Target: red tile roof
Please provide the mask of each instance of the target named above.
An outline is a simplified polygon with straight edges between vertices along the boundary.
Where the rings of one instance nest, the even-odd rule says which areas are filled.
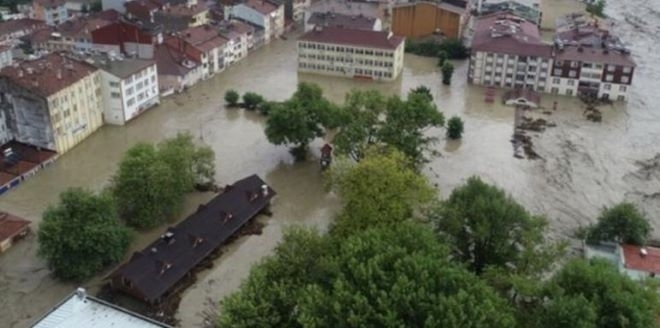
[[[199,49],[199,50],[203,52],[207,52],[213,49],[220,47],[229,41],[228,40],[220,36],[217,30],[208,25],[199,26],[190,28],[182,31],[181,35],[183,40]]]
[[[166,15],[190,17],[197,15],[206,11],[208,11],[208,7],[205,2],[199,2],[195,5],[189,5],[185,4],[173,5],[166,9],[162,13]]]
[[[243,3],[243,4],[251,8],[264,15],[267,15],[277,10],[280,7],[268,1],[262,0],[248,0]]]
[[[0,22],[0,35],[3,35],[13,33],[22,30],[34,29],[46,26],[45,22],[38,20],[30,19],[27,18],[23,19],[11,20]]]
[[[0,70],[0,78],[6,78],[14,83],[43,97],[47,97],[60,91],[63,89],[97,71],[97,68],[89,64],[66,57],[58,53],[53,53],[32,61],[22,61],[19,65],[6,67]]]
[[[538,27],[534,24],[512,15],[504,13],[497,13],[490,15],[484,16],[477,21],[471,47],[473,51],[478,51],[528,56],[551,57],[552,53],[552,46],[542,43]]]
[[[621,247],[622,247],[625,264],[625,268],[635,270],[651,273],[660,274],[660,248],[650,247],[643,247],[646,251],[648,255],[642,256],[641,251],[642,247],[638,246],[622,244]]]
[[[405,41],[405,37],[395,36],[383,31],[375,31],[352,29],[333,27],[323,27],[305,33],[299,40],[323,43],[336,44],[360,47],[377,48],[381,49],[394,50]]]
[[[27,220],[21,218],[5,212],[0,212],[0,242],[2,242],[17,235],[27,228],[31,222]]]

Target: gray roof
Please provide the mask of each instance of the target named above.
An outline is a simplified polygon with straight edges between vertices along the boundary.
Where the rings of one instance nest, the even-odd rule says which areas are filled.
[[[76,328],[83,327],[106,328],[113,328],[117,327],[126,328],[171,328],[171,327],[127,310],[123,308],[90,296],[86,295],[84,289],[80,289],[70,295],[32,326],[32,328]]]
[[[374,17],[365,16],[361,14],[355,15],[349,15],[331,12],[313,12],[307,22],[309,24],[327,27],[340,27],[365,30],[372,30],[376,20]]]
[[[155,61],[151,60],[141,59],[123,58],[121,59],[117,58],[111,59],[104,56],[96,56],[94,57],[89,57],[87,62],[97,67],[102,70],[107,72],[122,79],[126,78],[155,64]]]

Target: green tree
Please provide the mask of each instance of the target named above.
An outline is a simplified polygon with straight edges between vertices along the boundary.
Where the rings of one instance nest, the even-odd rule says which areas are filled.
[[[588,3],[586,7],[586,11],[596,16],[603,17],[605,17],[604,12],[604,11],[606,4],[605,0],[597,0],[590,3]]]
[[[434,210],[429,217],[434,224],[438,234],[452,245],[454,256],[467,264],[470,270],[480,275],[489,267],[506,268],[508,272],[521,273],[535,273],[544,272],[554,261],[560,250],[559,245],[549,245],[544,239],[544,229],[547,224],[546,220],[542,217],[532,215],[513,199],[505,194],[503,190],[485,183],[477,177],[470,177],[465,184],[453,190],[449,198]]]
[[[80,281],[90,277],[107,265],[120,261],[128,248],[131,238],[131,232],[119,222],[113,198],[108,194],[95,195],[88,191],[76,188],[71,188],[61,193],[59,204],[47,208],[43,215],[43,220],[39,226],[38,235],[39,246],[38,254],[46,260],[56,276],[62,279]]]
[[[253,110],[257,109],[265,100],[262,96],[256,93],[252,92],[246,92],[243,96],[243,102],[246,109]]]
[[[127,151],[120,162],[118,171],[113,179],[113,194],[117,200],[119,215],[130,226],[142,229],[152,228],[160,224],[179,210],[183,200],[183,196],[189,188],[181,183],[182,179],[179,175],[186,172],[176,172],[166,162],[153,145],[141,143],[134,146]]]
[[[91,5],[90,11],[94,13],[99,12],[100,12],[103,10],[102,6],[102,2],[100,1],[94,1]]]
[[[457,116],[453,116],[448,120],[447,125],[447,137],[451,139],[460,139],[462,136],[464,128],[464,124],[461,118]]]
[[[438,52],[438,67],[442,67],[447,60],[448,60],[448,56],[446,51],[442,50]]]
[[[454,67],[451,63],[447,61],[443,65],[441,69],[442,75],[442,83],[446,85],[450,85],[451,83],[451,79],[454,71]]]
[[[423,85],[421,85],[416,88],[411,90],[410,93],[412,93],[426,96],[428,101],[431,102],[433,101],[433,96],[431,90],[427,87]]]
[[[231,89],[225,93],[224,99],[226,103],[230,106],[236,106],[239,100],[240,96],[235,90]]]
[[[450,263],[447,258],[447,251],[427,228],[417,224],[403,224],[366,230],[351,236],[345,240],[328,235],[322,237],[317,234],[298,230],[285,234],[284,240],[277,248],[274,255],[252,269],[251,273],[238,292],[230,296],[222,302],[218,327],[395,327],[414,326],[437,327],[509,327],[513,325],[511,311],[492,289],[461,267]]]
[[[280,105],[274,105],[270,110],[266,124],[265,134],[270,142],[277,145],[285,144],[292,148],[291,152],[297,160],[304,160],[308,144],[315,138],[324,136],[327,128],[335,126],[335,111],[333,106],[328,100],[323,97],[321,88],[317,85],[305,83],[300,83],[297,90],[291,98]]]
[[[366,149],[370,146],[375,144],[380,143],[379,134],[379,130],[383,122],[382,115],[385,110],[386,100],[380,92],[374,90],[364,91],[355,90],[347,94],[345,104],[339,108],[340,130],[334,137],[333,142],[338,153],[345,155],[356,161],[360,161],[364,157]]]
[[[454,39],[448,39],[442,42],[440,46],[440,51],[444,51],[447,55],[447,59],[466,59],[469,55],[468,49],[463,44],[460,39],[452,38]]]
[[[337,173],[334,165],[329,172],[331,186],[337,191],[343,201],[344,207],[336,221],[334,229],[335,233],[343,235],[352,233],[372,227],[384,225],[396,225],[412,217],[415,209],[427,204],[434,198],[435,193],[426,180],[414,171],[406,158],[400,152],[381,152],[375,149],[369,149],[368,156],[352,167]]]
[[[570,327],[629,328],[656,327],[657,310],[659,305],[656,290],[646,288],[642,285],[619,273],[617,268],[607,261],[598,261],[588,262],[584,260],[573,260],[563,267],[547,284],[545,298],[551,301],[545,305],[542,316],[543,321],[539,327],[561,327],[558,322],[553,325],[551,321],[571,322]]]
[[[597,243],[603,241],[611,241],[619,243],[625,243],[637,245],[644,245],[651,231],[651,227],[647,218],[639,211],[635,205],[631,203],[623,202],[613,207],[604,209],[598,218],[596,224],[591,226],[587,230],[587,240],[591,243]]]
[[[208,146],[201,146],[199,147],[194,144],[192,135],[188,133],[178,133],[176,137],[167,139],[160,143],[158,147],[159,156],[173,171],[178,173],[175,177],[177,181],[177,190],[181,190],[185,193],[193,190],[196,185],[206,185],[215,183],[215,155],[213,150]]]

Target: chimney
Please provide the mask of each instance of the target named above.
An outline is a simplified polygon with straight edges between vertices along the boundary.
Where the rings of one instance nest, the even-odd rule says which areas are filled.
[[[268,187],[266,184],[263,184],[261,187],[262,191],[262,195],[265,197],[268,196],[269,192]]]
[[[86,299],[86,290],[84,288],[80,287],[78,287],[75,293],[76,293],[76,296],[80,299],[78,300],[85,301]]]

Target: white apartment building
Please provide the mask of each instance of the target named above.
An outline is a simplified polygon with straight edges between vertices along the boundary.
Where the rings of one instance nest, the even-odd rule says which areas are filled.
[[[7,66],[12,65],[13,61],[12,52],[12,47],[8,46],[4,46],[0,45],[0,69]]]
[[[64,0],[33,0],[30,12],[30,18],[44,21],[48,26],[54,26],[62,23],[70,19]]]
[[[101,70],[101,86],[104,103],[104,122],[115,125],[124,125],[129,121],[160,102],[157,67],[155,61],[139,59],[126,59],[122,57],[112,56],[110,57],[103,57],[89,58],[90,62]]]
[[[396,79],[403,69],[404,48],[405,38],[396,36],[390,33],[364,30],[354,30],[335,27],[317,28],[303,35],[298,41],[298,72],[304,72],[346,77],[388,81]]]
[[[247,56],[250,46],[250,40],[254,32],[254,28],[244,23],[237,21],[226,21],[221,24],[219,32],[220,36],[228,40],[224,48],[225,54],[224,53],[225,66],[229,66]]]
[[[267,0],[249,0],[232,6],[225,6],[225,19],[236,18],[263,28],[264,32],[264,41],[266,44],[279,37],[284,33],[284,26],[285,20],[283,4],[276,4]]]
[[[20,142],[55,151],[62,155],[89,136],[103,124],[103,106],[100,71],[95,67],[87,63],[75,60],[58,53],[53,53],[33,61],[24,61],[17,65],[9,66],[0,71],[0,105],[7,116],[7,127],[13,138]]]

